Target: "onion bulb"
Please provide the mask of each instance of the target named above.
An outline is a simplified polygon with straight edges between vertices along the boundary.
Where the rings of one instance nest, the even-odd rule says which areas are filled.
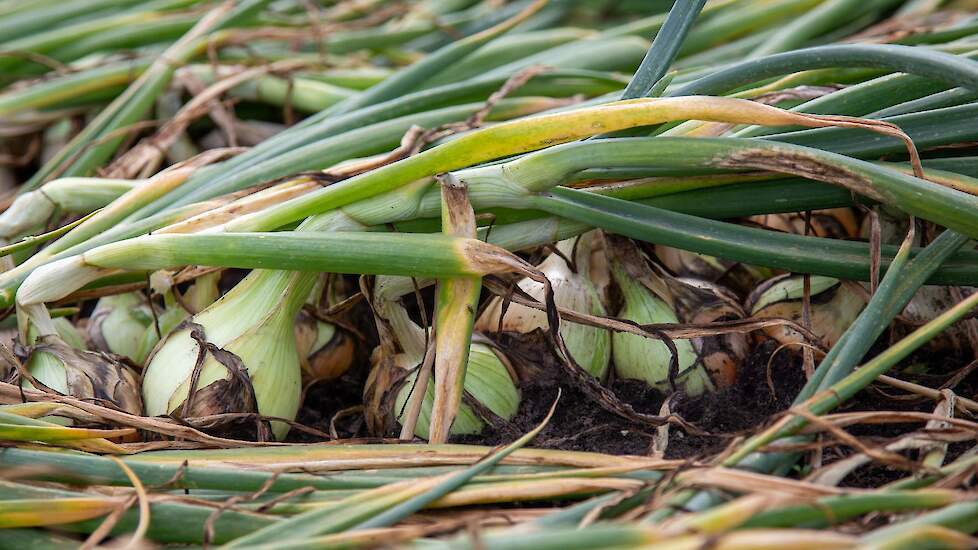
[[[85,350],[80,335],[66,319],[60,318],[52,321],[57,333],[41,334],[32,323],[29,329],[27,338],[32,344],[31,355],[25,368],[33,379],[47,387],[62,394],[88,400],[95,400],[113,405],[126,412],[137,415],[143,413],[137,378],[133,371],[108,354]],[[30,389],[36,389],[30,380],[24,379],[21,386]]]
[[[592,251],[601,235],[596,230],[575,239],[564,240],[557,244],[557,252],[550,254],[538,267],[552,284],[555,302],[558,307],[578,312],[604,316],[606,311],[599,294],[590,278],[593,263]],[[566,321],[561,323],[560,332],[573,359],[593,376],[602,380],[608,369],[610,359],[611,337],[606,329]],[[545,312],[511,302],[503,315],[503,298],[495,297],[475,324],[475,329],[487,334],[499,331],[526,334],[538,329],[546,330],[548,326],[547,316]],[[541,283],[525,278],[518,283],[519,288],[540,302],[544,301],[545,288]],[[573,258],[575,271],[565,258]]]
[[[295,323],[295,335],[298,353],[304,374],[311,380],[330,380],[342,376],[350,367],[354,358],[354,341],[346,331],[333,324],[318,319],[304,310],[300,310]]]
[[[746,293],[760,281],[771,276],[776,272],[768,268],[757,266],[753,266],[680,249],[657,245],[655,249],[655,254],[659,262],[673,274],[679,277],[697,279],[717,283],[721,283],[737,291]]]
[[[713,389],[713,385],[699,359],[689,339],[676,339],[672,341],[678,357],[678,370],[670,376],[672,353],[665,342],[632,334],[617,332],[612,335],[612,350],[615,372],[619,378],[644,381],[650,386],[663,391],[671,391],[672,384],[686,393],[694,396]],[[680,323],[676,313],[668,302],[655,295],[647,288],[630,278],[620,266],[613,266],[612,271],[615,280],[621,290],[625,302],[617,317],[643,325],[661,323]]]
[[[133,292],[119,295],[103,297],[98,301],[87,326],[88,336],[94,347],[100,350],[127,357],[138,362],[140,343],[146,330],[153,324],[153,313],[142,294]]]
[[[424,330],[410,318],[407,312],[397,299],[385,295],[388,287],[396,278],[378,277],[372,304],[381,341],[371,356],[371,369],[365,386],[364,399],[366,416],[371,432],[379,436],[389,433],[395,421],[402,422],[407,411],[421,366],[424,360],[428,342]],[[470,345],[463,384],[464,392],[481,408],[505,420],[513,419],[519,406],[520,398],[512,368],[505,356],[497,348],[477,340],[481,337],[474,334],[474,340]],[[463,399],[449,434],[458,435],[479,433],[485,425],[478,412]],[[427,439],[434,398],[434,386],[429,379],[414,428],[414,435]]]
[[[147,414],[151,416],[178,414],[183,417],[195,417],[226,413],[256,412],[266,416],[294,419],[300,403],[301,377],[293,320],[315,281],[315,277],[302,273],[258,270],[253,272],[219,300],[164,337],[151,354],[144,373],[143,393]],[[194,372],[201,346],[194,336],[205,339],[208,345],[193,395],[188,406]],[[271,422],[274,437],[282,439],[288,431],[288,425],[281,422]]]
[[[496,350],[488,345],[480,343],[473,343],[470,348],[464,383],[464,392],[483,407],[504,420],[510,420],[516,415],[520,401],[520,396],[510,370]],[[450,431],[451,435],[472,435],[480,433],[485,428],[485,423],[469,404],[462,402]],[[428,383],[415,430],[415,435],[428,440],[428,431],[434,398],[434,386]],[[395,399],[393,412],[400,422],[417,376],[418,369],[414,369],[403,381]]]
[[[821,276],[810,276],[810,328],[824,347],[832,347],[854,321],[865,305],[863,298],[855,291],[837,279]],[[803,325],[804,275],[787,274],[766,281],[757,287],[748,299],[748,307],[753,317],[762,318],[784,318]],[[764,328],[764,333],[783,344],[797,344],[806,342],[804,335],[789,327],[782,325]]]
[[[641,325],[691,323],[702,324],[742,318],[743,312],[733,297],[719,286],[699,281],[674,278],[659,267],[649,263],[640,250],[631,240],[615,236],[607,236],[613,278],[621,293],[623,305],[617,316]],[[613,337],[613,356],[616,375],[622,378],[640,380],[662,391],[680,390],[692,396],[731,385],[736,381],[737,372],[747,353],[746,337],[738,334],[712,335],[687,339],[672,339],[678,363],[676,372],[670,372],[674,355],[664,341],[616,331]]]

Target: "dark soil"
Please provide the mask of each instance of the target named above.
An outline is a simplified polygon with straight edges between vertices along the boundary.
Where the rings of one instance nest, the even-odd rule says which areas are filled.
[[[339,379],[319,382],[307,386],[304,403],[296,420],[299,424],[327,434],[331,433],[331,423],[335,417],[336,435],[342,438],[353,438],[364,435],[364,421],[362,413],[352,408],[362,405],[363,399],[363,389],[366,378],[367,369],[365,364],[357,364]],[[322,441],[322,436],[299,430],[290,431],[289,442],[313,442]],[[349,411],[350,414],[336,415],[342,411]]]
[[[496,445],[513,440],[513,435],[526,432],[540,423],[546,415],[560,389],[561,397],[553,418],[545,429],[534,441],[534,447],[582,451],[598,451],[616,454],[645,454],[650,450],[655,428],[631,423],[601,408],[578,388],[549,379],[528,384],[522,390],[523,399],[519,411],[513,421],[506,426],[496,427],[479,436],[468,436],[457,439],[461,443]],[[612,387],[622,400],[632,405],[641,412],[656,414],[663,398],[660,393],[641,384],[628,381],[615,382]]]
[[[527,356],[542,348],[534,342],[519,343],[504,336],[501,343],[518,362],[531,367],[521,369],[522,402],[517,416],[509,423],[490,427],[482,435],[458,437],[453,442],[492,445],[509,442],[537,425],[545,416],[560,390],[561,396],[554,417],[534,443],[534,447],[620,454],[645,455],[651,452],[655,426],[633,423],[605,410],[564,376],[560,367],[553,359]],[[769,358],[775,346],[769,343],[757,346],[747,362],[737,385],[724,391],[697,398],[675,397],[672,403],[673,412],[710,435],[689,435],[676,427],[671,427],[667,458],[703,457],[721,451],[732,437],[751,430],[786,408],[804,381],[799,358],[787,353],[779,353],[771,364],[771,376],[778,389],[776,394],[771,394],[766,381]],[[307,392],[305,402],[297,421],[303,425],[329,434],[331,418],[338,412],[362,404],[362,391],[368,365],[364,361],[338,380],[312,385]],[[614,380],[608,385],[618,398],[640,412],[658,415],[665,397],[662,393],[636,381]],[[336,426],[339,437],[366,437],[361,414],[350,414],[338,420]],[[289,440],[308,442],[322,439],[294,429]]]
[[[503,334],[497,342],[517,365],[522,393],[521,407],[513,421],[488,427],[481,435],[454,438],[455,443],[494,445],[510,442],[542,421],[560,390],[561,396],[553,419],[533,443],[534,447],[615,454],[650,455],[657,427],[628,421],[608,411],[573,384],[553,357],[543,356],[549,348],[535,337],[515,337]],[[771,358],[777,346],[771,341],[755,345],[741,372],[736,386],[697,398],[675,395],[670,404],[672,412],[706,434],[692,434],[676,426],[670,426],[666,458],[707,458],[723,451],[733,437],[750,435],[786,410],[805,382],[800,355],[783,349]],[[361,356],[356,365],[340,379],[310,386],[297,422],[329,434],[331,420],[339,411],[347,411],[334,424],[340,438],[361,438],[376,434],[367,434],[361,411],[352,409],[363,404],[362,392],[368,369],[367,357]],[[924,352],[905,361],[894,373],[903,379],[938,389],[953,376],[953,370],[969,363],[967,357]],[[882,385],[873,385],[838,411],[933,411],[935,403]],[[640,412],[658,416],[666,396],[636,381],[612,380],[607,383],[618,399]],[[918,424],[877,424],[846,427],[864,443],[882,446],[922,426]],[[907,476],[907,471],[876,464],[858,469],[844,481],[844,486],[873,487]],[[978,368],[957,383],[954,389],[960,396],[973,397],[978,393]],[[823,453],[823,463],[829,463],[854,451],[844,447],[827,447]],[[293,429],[290,441],[322,441],[322,436]],[[959,444],[950,446],[949,460],[972,445]]]
[[[957,370],[971,362],[969,357],[960,353],[935,353],[931,351],[922,351],[902,363],[892,374],[903,380],[934,388],[942,388],[953,378]],[[914,395],[910,395],[884,384],[878,383],[861,392],[852,400],[836,412],[877,411],[915,411],[932,413],[936,405],[934,401]],[[892,423],[888,424],[866,424],[847,427],[846,431],[858,437],[861,443],[881,447],[924,427],[919,423]],[[862,488],[874,488],[906,477],[912,473],[900,468],[874,463],[857,469],[842,482],[844,486]],[[974,369],[951,388],[958,395],[973,399],[978,395],[978,369]],[[964,452],[974,446],[974,441],[949,444],[945,463],[952,461]],[[830,449],[825,452],[825,463],[835,459],[852,453],[852,449]],[[903,455],[913,460],[920,459],[917,453],[910,452]]]
[[[303,405],[296,419],[301,428],[290,432],[288,440],[292,442],[322,442],[323,436],[308,431],[303,432],[301,427],[307,427],[325,434],[331,434],[331,422],[338,437],[346,439],[367,436],[362,408],[364,397],[363,393],[370,367],[369,353],[377,344],[377,338],[368,306],[362,301],[338,320],[342,326],[348,327],[353,338],[357,343],[353,364],[348,371],[337,379],[314,382],[305,379]]]
[[[554,364],[550,376],[539,376],[522,382],[523,401],[516,417],[509,426],[489,431],[481,436],[462,438],[460,442],[484,444],[497,444],[512,440],[514,434],[527,432],[543,419],[560,389],[562,395],[554,417],[534,443],[534,447],[622,454],[645,455],[650,453],[656,427],[633,423],[605,410],[579,389],[570,384]],[[675,397],[671,405],[673,412],[710,435],[687,435],[681,428],[671,427],[666,456],[670,458],[687,458],[711,455],[723,449],[730,439],[763,423],[773,414],[785,409],[804,381],[799,362],[789,354],[779,354],[772,363],[772,376],[779,388],[777,395],[772,395],[765,380],[769,357],[775,346],[771,344],[764,344],[756,347],[746,364],[738,384],[726,390],[697,398]],[[643,413],[658,414],[665,398],[663,394],[638,381],[614,380],[609,386],[618,398]]]

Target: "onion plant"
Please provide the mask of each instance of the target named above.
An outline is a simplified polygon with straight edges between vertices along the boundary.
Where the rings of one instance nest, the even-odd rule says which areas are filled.
[[[7,310],[0,358],[0,547],[173,544],[249,548],[417,547],[564,548],[972,547],[977,531],[973,472],[976,452],[971,357],[977,345],[978,213],[978,34],[972,2],[920,0],[493,1],[109,0],[0,0],[0,305]],[[878,382],[914,396],[900,402],[867,388]]]

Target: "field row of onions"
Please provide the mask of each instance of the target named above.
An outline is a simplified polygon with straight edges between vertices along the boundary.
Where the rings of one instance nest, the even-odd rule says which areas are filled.
[[[563,550],[584,549],[978,548],[978,77],[978,0],[0,0],[0,549],[147,548],[333,549],[382,547]]]

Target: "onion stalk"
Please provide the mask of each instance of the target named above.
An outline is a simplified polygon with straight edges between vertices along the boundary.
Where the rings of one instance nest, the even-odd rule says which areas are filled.
[[[956,287],[931,285],[926,285],[918,288],[901,313],[901,320],[912,326],[922,325],[933,320],[946,310],[976,290],[973,286]],[[911,219],[889,208],[877,209],[881,243],[889,244],[899,243],[908,230]],[[976,321],[966,320],[947,327],[944,332],[927,343],[927,348],[937,350],[955,349],[967,351],[971,344],[968,324]],[[913,244],[920,244],[925,231],[919,224],[915,229]],[[863,223],[862,234],[867,238],[873,227],[868,219]]]
[[[56,212],[87,214],[110,203],[142,182],[129,180],[94,178],[82,178],[73,177],[54,180],[45,184],[37,190],[18,195],[10,206],[0,214],[0,239],[8,241],[42,228]]]
[[[562,141],[608,131],[687,118],[697,118],[727,122],[763,122],[767,124],[797,124],[811,126],[832,126],[837,121],[807,118],[750,102],[723,98],[685,97],[668,100],[636,100],[505,123],[477,131],[412,157],[291,200],[261,212],[239,218],[221,228],[226,231],[270,230],[317,213],[331,210],[440,172],[539,148],[554,143],[555,135]],[[550,148],[542,154],[521,158],[510,168],[533,173],[533,164],[550,165],[559,157],[567,174],[591,167],[599,155],[608,162],[648,163],[654,156],[657,164],[682,166],[685,171],[692,165],[703,164],[717,170],[736,168],[769,167],[773,159],[799,156],[821,164],[842,163],[859,181],[859,192],[893,203],[967,233],[970,228],[956,218],[970,201],[965,194],[957,193],[951,198],[949,191],[929,185],[923,201],[918,200],[924,182],[838,155],[804,147],[753,140],[655,138],[629,140],[630,147],[623,147],[619,140],[601,140]],[[33,265],[1,279],[5,297],[33,269]],[[545,182],[530,180],[522,187],[534,191],[543,188]],[[853,186],[852,178],[835,179],[826,171],[825,180]],[[551,185],[563,175],[551,169],[545,179]],[[296,169],[296,165],[282,157],[274,162]],[[938,211],[931,196],[943,201]],[[169,195],[156,202],[154,208],[170,199]],[[578,128],[577,133],[565,134],[569,127]],[[527,208],[527,201],[513,202]],[[147,212],[139,211],[132,216],[144,216]],[[204,169],[199,177],[213,172]]]

